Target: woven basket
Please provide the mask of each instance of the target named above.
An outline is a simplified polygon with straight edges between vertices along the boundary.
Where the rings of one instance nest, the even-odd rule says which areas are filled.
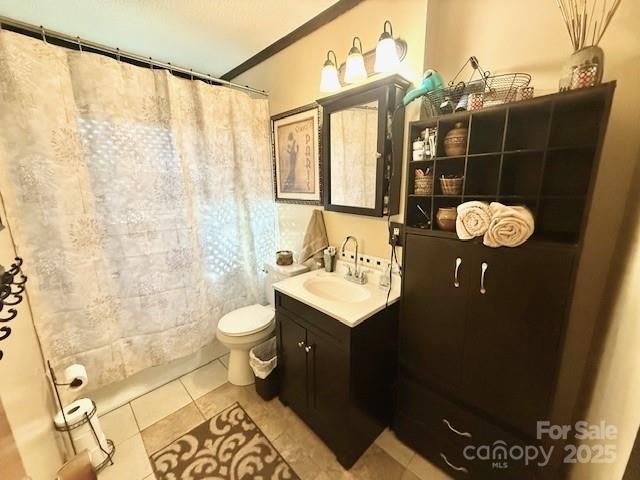
[[[458,195],[462,192],[463,177],[452,178],[440,177],[440,182],[442,193],[445,195]]]
[[[433,195],[434,178],[432,174],[431,175],[419,176],[415,176],[414,189],[414,195]]]

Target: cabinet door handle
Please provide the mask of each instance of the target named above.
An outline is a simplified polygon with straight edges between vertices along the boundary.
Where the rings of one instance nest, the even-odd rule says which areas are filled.
[[[464,467],[458,467],[449,462],[445,454],[441,453],[440,454],[440,455],[444,462],[452,469],[459,472],[463,473],[468,474],[468,470]]]
[[[312,346],[308,345],[304,347],[306,353],[307,353],[311,352],[312,348]]]
[[[485,287],[485,275],[488,268],[488,263],[484,262],[483,261],[481,268],[481,284],[480,293],[485,295],[487,291]]]
[[[460,431],[453,427],[449,421],[445,418],[441,419],[445,425],[453,432],[458,435],[463,437],[472,438],[472,435],[468,432],[464,432]]]
[[[299,341],[297,344],[298,347],[301,348],[305,347],[305,342],[303,341]]]
[[[454,281],[454,286],[455,288],[459,288],[460,284],[458,278],[459,267],[460,267],[462,263],[462,258],[458,257],[457,256],[455,264]]]

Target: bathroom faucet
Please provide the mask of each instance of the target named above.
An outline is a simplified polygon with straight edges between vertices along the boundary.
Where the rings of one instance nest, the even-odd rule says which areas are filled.
[[[358,270],[358,243],[357,239],[353,236],[349,235],[345,239],[342,244],[340,252],[343,256],[345,247],[349,240],[353,240],[355,244],[355,248],[354,269],[352,273],[350,265],[344,277],[344,278],[349,281],[360,284],[366,284],[367,281],[366,272],[362,272]]]

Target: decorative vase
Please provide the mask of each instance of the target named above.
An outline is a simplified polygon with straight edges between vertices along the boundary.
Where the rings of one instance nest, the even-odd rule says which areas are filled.
[[[458,122],[446,135],[443,142],[445,154],[448,156],[458,156],[466,154],[468,132],[468,128],[466,128],[462,122]]]
[[[563,69],[563,76],[560,81],[560,92],[572,88],[572,79],[574,75],[574,71],[583,67],[595,66],[595,77],[593,81],[594,85],[600,84],[603,76],[604,60],[604,52],[599,46],[588,46],[576,51],[570,56]]]
[[[456,207],[442,207],[444,208],[439,208],[436,214],[436,222],[439,228],[444,231],[455,231],[456,225],[457,211]]]

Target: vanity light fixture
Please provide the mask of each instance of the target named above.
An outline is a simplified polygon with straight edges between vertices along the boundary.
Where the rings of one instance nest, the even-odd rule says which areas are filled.
[[[366,80],[367,76],[362,50],[362,44],[360,38],[356,36],[353,40],[353,45],[349,52],[346,63],[346,68],[344,80],[348,84],[355,83]],[[359,46],[355,46],[357,41]]]
[[[400,67],[400,61],[397,50],[396,43],[393,37],[393,32],[391,22],[386,20],[383,28],[383,32],[380,36],[376,49],[376,58],[375,60],[374,71],[380,73],[387,73],[394,72]]]
[[[320,87],[320,91],[324,93],[332,93],[338,91],[341,87],[338,76],[337,65],[337,58],[335,53],[332,49],[327,52],[327,58],[322,69]],[[333,60],[329,57],[333,53]]]

